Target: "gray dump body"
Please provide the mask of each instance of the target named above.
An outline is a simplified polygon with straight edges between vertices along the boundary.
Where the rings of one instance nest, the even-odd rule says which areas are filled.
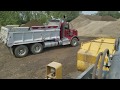
[[[8,46],[9,47],[11,47],[15,45],[26,44],[39,42],[43,42],[49,40],[54,40],[52,39],[59,40],[60,40],[60,30],[59,26],[58,28],[50,28],[40,29],[36,29],[32,30],[34,29],[27,27],[19,27],[15,25],[16,26],[8,27],[10,26],[2,27],[1,28],[1,38],[2,42]]]

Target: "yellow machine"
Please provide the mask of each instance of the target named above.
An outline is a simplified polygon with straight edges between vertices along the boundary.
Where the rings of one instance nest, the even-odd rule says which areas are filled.
[[[98,78],[99,79],[106,78],[106,74],[107,75],[105,72],[107,72],[111,71],[109,69],[109,61],[113,58],[111,58],[112,56],[110,55],[114,55],[116,51],[115,47],[115,43],[116,39],[114,38],[97,38],[99,39],[92,40],[88,42],[81,44],[80,49],[79,51],[78,49],[77,56],[77,68],[78,70],[84,72],[78,76],[77,79],[85,79],[89,78],[94,79]],[[47,68],[47,79],[62,79],[62,65],[61,63],[53,62],[49,64],[48,63],[46,70]],[[104,74],[104,75],[103,77],[103,72]],[[106,71],[104,72],[102,71]],[[91,75],[92,73],[92,77]]]
[[[57,62],[51,62],[51,63],[47,65],[47,72],[46,70],[47,77],[46,75],[47,79],[62,79],[62,64]]]
[[[109,52],[111,55],[115,53],[114,47],[115,39],[113,38],[97,38],[99,39],[92,40],[89,42],[87,42],[83,44],[81,44],[80,49],[77,53],[77,69],[81,71],[85,71],[90,65],[95,64],[97,55],[101,52],[103,52],[106,48],[109,49]],[[105,62],[108,62],[108,58],[107,55],[105,58]],[[108,68],[106,67],[103,68],[104,70],[108,70]],[[98,63],[98,67],[99,69],[99,65]],[[99,63],[101,62],[100,60]]]

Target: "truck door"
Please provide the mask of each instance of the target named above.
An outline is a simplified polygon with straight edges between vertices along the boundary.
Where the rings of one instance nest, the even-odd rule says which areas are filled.
[[[70,32],[69,28],[69,24],[65,23],[67,24],[64,24],[64,35],[65,37],[69,37]]]
[[[69,29],[69,24],[65,23],[64,22],[61,28],[61,38],[68,37],[70,32]]]

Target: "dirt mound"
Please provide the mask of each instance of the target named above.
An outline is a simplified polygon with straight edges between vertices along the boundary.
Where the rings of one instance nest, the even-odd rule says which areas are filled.
[[[111,16],[104,16],[92,15],[84,15],[85,17],[91,20],[98,21],[116,21],[116,19]]]
[[[93,21],[116,21],[116,19],[110,16],[105,16],[91,15],[79,15],[79,16],[70,22],[70,28],[71,28],[77,29],[88,24]]]
[[[88,20],[83,20],[85,21],[74,23],[70,23],[70,28],[74,29],[72,28],[77,29],[78,29],[78,28],[86,25],[90,23],[92,21]]]
[[[94,16],[90,15],[84,15],[87,19],[97,21],[101,21],[101,16],[95,15]]]
[[[118,36],[117,31],[118,33],[120,26],[119,28],[120,24],[119,26],[120,22],[120,20],[115,21],[117,20],[116,19],[110,16],[106,16],[90,15],[81,15],[79,16],[70,22],[71,26],[75,29],[78,30],[78,35],[81,36],[97,37],[103,37],[101,36],[106,37],[110,36],[108,37]],[[114,33],[114,30],[118,30],[116,31]]]
[[[116,19],[110,16],[102,16],[101,19],[101,21],[116,21]]]
[[[79,28],[77,29],[78,31],[78,35],[81,36],[89,36],[94,37],[92,36],[97,37],[112,37],[117,38],[115,37],[120,37],[120,20],[116,20],[118,21],[108,21],[110,22],[106,21],[93,21],[87,25]]]
[[[81,22],[87,19],[87,18],[83,16],[85,15],[79,15],[78,17],[71,21],[71,23],[74,23]]]
[[[42,24],[36,20],[32,20],[28,22],[25,24],[21,26],[23,27],[27,27],[36,26],[40,26],[44,24]]]
[[[120,20],[117,20],[117,21],[110,23],[112,24],[106,25],[106,26],[101,28],[97,33],[99,36],[105,36],[116,37],[120,37]]]
[[[70,22],[70,28],[72,28],[76,29],[80,27],[84,26],[91,22],[90,20],[85,17],[83,16],[85,15],[81,15],[79,16]]]
[[[78,31],[78,35],[81,36],[93,36],[91,37],[95,36],[98,36],[98,32],[101,32],[101,28],[102,28],[107,25],[111,24],[113,22],[101,21],[92,21],[92,22],[85,26],[81,27],[77,29]]]

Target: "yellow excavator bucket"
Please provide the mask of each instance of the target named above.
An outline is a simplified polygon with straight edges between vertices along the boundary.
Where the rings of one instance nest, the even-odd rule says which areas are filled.
[[[85,71],[89,66],[95,63],[97,55],[99,54],[97,53],[103,52],[106,48],[109,49],[110,54],[114,54],[115,51],[114,48],[115,39],[113,38],[97,38],[99,39],[92,40],[88,42],[81,44],[80,48],[77,53],[77,69],[81,71]],[[106,63],[108,59],[108,58],[106,56],[105,61]],[[99,69],[99,65],[98,63],[98,67]]]

